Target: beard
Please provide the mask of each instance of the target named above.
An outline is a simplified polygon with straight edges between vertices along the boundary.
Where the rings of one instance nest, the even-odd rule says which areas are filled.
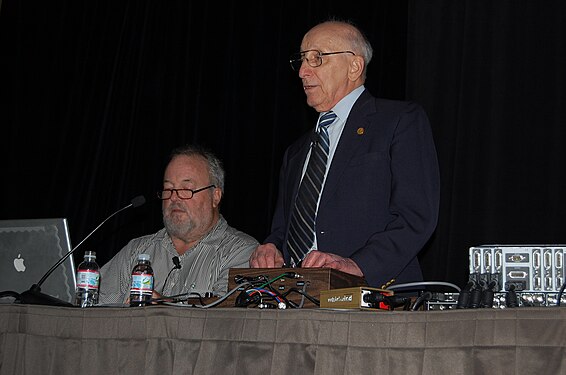
[[[189,212],[183,207],[179,205],[175,204],[171,204],[168,208],[163,208],[163,222],[166,229],[170,236],[178,238],[183,239],[196,227],[195,223],[191,220]],[[172,213],[173,210],[181,210],[185,215],[181,217],[180,213]]]

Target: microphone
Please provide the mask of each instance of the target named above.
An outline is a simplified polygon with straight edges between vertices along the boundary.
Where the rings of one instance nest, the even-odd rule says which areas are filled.
[[[56,268],[60,265],[71,255],[94,233],[106,222],[115,215],[128,208],[132,207],[136,208],[146,203],[145,197],[140,195],[132,199],[129,204],[114,212],[103,221],[78,244],[67,253],[48,270],[39,281],[37,284],[33,284],[30,289],[20,294],[18,300],[23,304],[34,304],[43,305],[62,306],[73,307],[74,305],[70,303],[41,292],[41,286],[46,279],[51,275]]]
[[[319,136],[315,129],[310,135],[311,147],[316,147],[317,143],[318,143],[319,137]]]
[[[180,261],[178,256],[174,256],[172,259],[173,262],[175,266],[174,268],[177,269],[181,269],[182,267],[180,263]]]

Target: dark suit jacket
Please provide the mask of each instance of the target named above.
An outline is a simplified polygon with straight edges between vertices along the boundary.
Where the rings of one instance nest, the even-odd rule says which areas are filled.
[[[337,254],[354,260],[361,269],[369,285],[378,287],[394,278],[399,283],[422,281],[422,275],[417,255],[433,233],[437,223],[439,204],[439,171],[436,151],[428,118],[422,107],[415,103],[380,99],[373,97],[366,89],[355,103],[349,115],[332,161],[321,198],[316,223],[318,250]],[[278,200],[272,224],[272,231],[265,241],[273,243],[282,251],[287,264],[290,258],[286,246],[291,210],[300,183],[301,173],[310,144],[310,132],[297,140],[286,150],[280,173]]]

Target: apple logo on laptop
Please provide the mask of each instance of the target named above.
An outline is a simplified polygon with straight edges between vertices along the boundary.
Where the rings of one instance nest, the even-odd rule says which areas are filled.
[[[21,258],[21,254],[18,254],[18,257],[13,260],[15,261],[13,261],[15,269],[19,272],[24,272],[26,268],[26,267],[24,264],[24,260],[25,259]]]

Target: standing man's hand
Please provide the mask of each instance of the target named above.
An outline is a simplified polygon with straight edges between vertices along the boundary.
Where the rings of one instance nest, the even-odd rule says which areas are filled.
[[[284,259],[280,251],[276,247],[273,243],[266,243],[268,244],[259,245],[250,257],[249,263],[251,268],[276,268],[284,266]]]
[[[336,254],[313,250],[303,259],[301,267],[306,268],[322,268],[322,267],[335,269],[346,273],[362,277],[365,277],[358,265],[351,259],[342,257]]]

